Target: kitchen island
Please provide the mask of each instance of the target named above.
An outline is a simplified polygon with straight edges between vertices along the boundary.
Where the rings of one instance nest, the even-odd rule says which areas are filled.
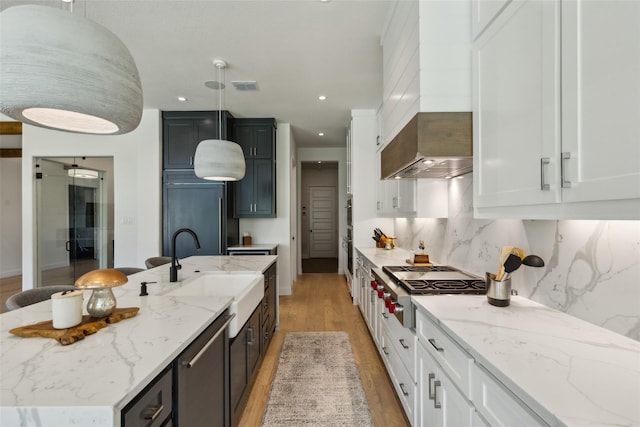
[[[197,337],[232,304],[234,298],[223,296],[170,296],[166,295],[181,286],[182,282],[202,272],[253,272],[261,274],[276,262],[277,256],[207,256],[182,259],[177,282],[169,282],[169,264],[128,276],[128,283],[114,290],[119,307],[139,307],[140,311],[136,316],[108,326],[72,345],[64,346],[50,338],[21,338],[8,333],[10,329],[51,319],[51,301],[46,301],[0,315],[1,345],[0,368],[0,424],[4,426],[120,426],[120,412]],[[140,296],[141,282],[158,282],[147,284],[148,296]],[[85,305],[89,296],[85,294]]]

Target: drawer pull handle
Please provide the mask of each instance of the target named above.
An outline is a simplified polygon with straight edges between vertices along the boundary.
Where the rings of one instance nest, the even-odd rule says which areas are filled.
[[[435,390],[433,390],[432,386],[433,382],[435,379],[435,374],[433,373],[429,373],[428,376],[428,384],[429,400],[435,400]]]
[[[383,352],[385,355],[389,355],[389,353],[387,349],[387,347],[382,347]]]
[[[550,187],[551,188],[549,183],[547,183],[546,170],[547,167],[550,163],[550,158],[546,157],[540,159],[541,182],[541,191],[550,191]]]
[[[404,396],[409,396],[409,394],[405,389],[405,384],[403,383],[399,383],[399,386]]]
[[[561,157],[562,160],[561,165],[561,174],[562,188],[571,188],[571,181],[567,180],[567,160],[571,159],[571,153],[569,152],[562,152]]]
[[[441,402],[438,401],[437,394],[437,389],[440,385],[441,387],[441,382],[438,380],[437,379],[434,383],[434,408],[438,408],[437,409],[441,408]]]
[[[226,328],[232,319],[237,315],[234,313],[229,315],[224,323],[215,334],[201,350],[189,361],[183,361],[181,364],[187,368],[192,368],[207,350],[215,341],[218,337]]]
[[[151,406],[146,408],[143,413],[143,419],[146,420],[154,421],[160,414],[163,411],[164,407],[162,404],[158,406]]]
[[[383,318],[388,319],[389,317],[386,312],[383,312],[381,313]]]
[[[444,348],[440,347],[436,344],[435,339],[431,338],[432,339],[428,339],[429,343],[439,352],[444,352]]]
[[[399,339],[400,344],[401,344],[404,349],[409,349],[409,347],[406,343],[404,339]]]

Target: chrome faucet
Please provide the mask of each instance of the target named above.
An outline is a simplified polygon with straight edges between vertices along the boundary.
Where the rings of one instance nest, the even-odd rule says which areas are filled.
[[[176,231],[173,235],[172,240],[172,257],[170,271],[170,282],[178,282],[178,270],[181,269],[181,266],[176,255],[176,239],[178,235],[184,232],[191,234],[194,240],[196,248],[199,249],[201,248],[198,238],[196,234],[193,230],[186,228],[181,228]]]

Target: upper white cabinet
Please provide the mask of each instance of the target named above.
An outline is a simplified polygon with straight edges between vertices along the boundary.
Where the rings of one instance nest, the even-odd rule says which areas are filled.
[[[563,178],[563,200],[569,202],[583,202],[593,200],[608,200],[640,198],[640,1],[579,1],[573,0],[562,2],[562,156]],[[635,211],[635,218],[640,220],[640,211]]]
[[[398,217],[405,216],[416,216],[416,179],[391,179],[389,180],[379,180],[378,184],[377,201],[377,210],[378,216]]]
[[[623,219],[640,219],[640,78],[640,2],[511,0],[475,41],[473,50],[474,134],[474,206],[476,217]],[[485,0],[474,1],[473,10],[482,9]]]

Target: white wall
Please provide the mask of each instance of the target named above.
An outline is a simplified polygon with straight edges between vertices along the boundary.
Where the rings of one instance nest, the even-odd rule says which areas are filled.
[[[22,271],[21,262],[22,239],[21,230],[22,219],[21,202],[21,195],[22,191],[21,180],[21,158],[0,158],[0,278],[20,275]]]
[[[462,179],[451,180],[449,184],[449,219],[395,219],[395,230],[398,246],[408,249],[416,249],[419,240],[424,240],[427,252],[438,263],[449,264],[483,277],[486,272],[497,272],[499,249],[504,245],[516,246],[542,257],[546,264],[543,268],[522,267],[511,275],[513,286],[521,295],[550,307],[640,341],[640,221],[530,220],[482,220],[473,218],[472,175],[468,174]]]
[[[291,191],[292,170],[295,170],[292,165],[291,138],[291,130],[289,123],[278,123],[276,135],[276,218],[239,219],[240,234],[249,232],[254,243],[278,243],[278,290],[281,295],[290,295],[292,291],[292,276],[291,272],[292,254],[291,246],[292,240],[290,233],[292,219],[290,215]]]
[[[161,115],[157,110],[144,110],[140,127],[126,135],[104,136],[74,134],[24,125],[22,141],[23,150],[22,165],[22,235],[23,247],[22,251],[23,289],[32,288],[36,265],[35,258],[35,197],[34,160],[38,157],[80,156],[97,157],[113,156],[114,162],[114,237],[115,243],[114,266],[144,267],[144,260],[149,257],[159,255],[161,246]]]

